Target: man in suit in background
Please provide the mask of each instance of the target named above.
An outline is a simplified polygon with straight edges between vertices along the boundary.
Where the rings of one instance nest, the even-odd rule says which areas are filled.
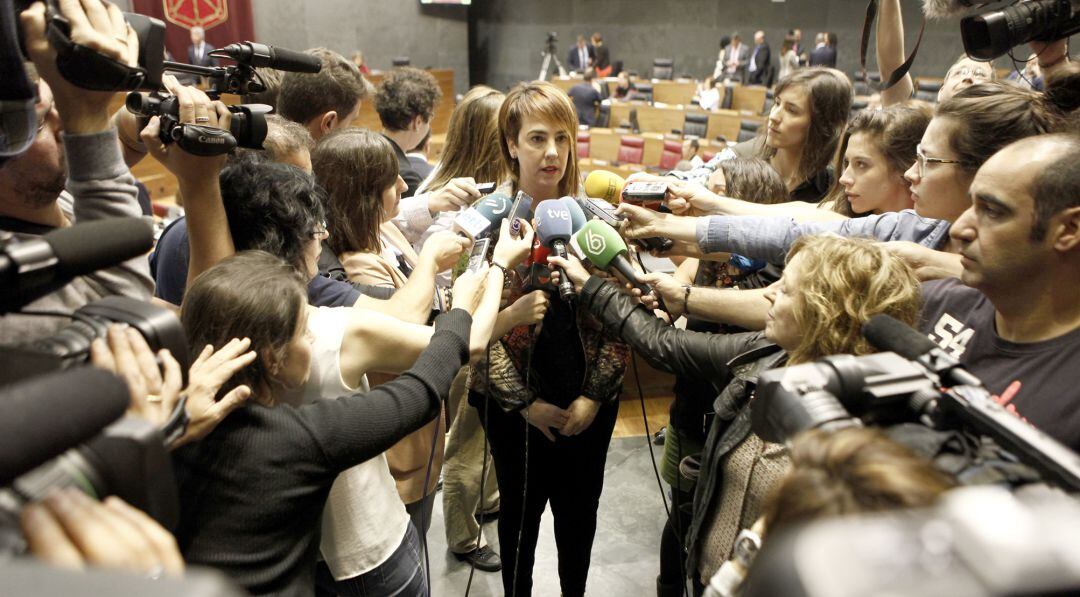
[[[595,125],[597,109],[602,100],[600,92],[593,85],[595,74],[594,69],[590,68],[584,72],[584,82],[578,83],[567,92],[574,104],[578,117],[579,124],[591,126]]]
[[[196,26],[190,29],[191,44],[188,48],[188,63],[194,65],[206,67],[214,67],[218,66],[218,60],[208,54],[217,49],[205,41],[205,32],[202,27]]]
[[[589,44],[588,44],[584,35],[578,35],[576,45],[572,47],[568,54],[567,63],[569,70],[580,73],[584,72],[592,65],[595,58],[595,49]]]
[[[830,34],[820,33],[816,37],[816,47],[810,52],[809,63],[810,66],[825,66],[835,68],[836,65],[837,55],[835,47],[831,46],[828,41]]]
[[[732,42],[727,48],[724,53],[724,78],[737,82],[745,82],[746,76],[746,69],[750,59],[750,49],[741,41],[741,37],[737,32],[732,35]]]
[[[771,58],[770,49],[766,41],[764,31],[755,31],[754,40],[755,45],[751,54],[747,69],[747,82],[752,85],[759,85],[766,84],[769,74]]]

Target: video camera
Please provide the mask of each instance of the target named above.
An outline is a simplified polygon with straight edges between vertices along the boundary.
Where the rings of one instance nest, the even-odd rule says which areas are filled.
[[[0,453],[0,554],[21,553],[26,547],[19,531],[18,516],[25,504],[44,498],[57,488],[74,487],[97,499],[115,495],[150,515],[167,528],[175,526],[179,515],[179,502],[165,435],[155,425],[142,419],[123,418],[129,399],[127,385],[111,373],[88,367],[39,376],[0,389],[0,430],[5,438]]]
[[[975,60],[990,61],[1007,53],[1015,46],[1032,41],[1051,42],[1068,37],[1080,31],[1080,0],[1032,0],[1018,1],[1003,9],[967,17],[961,20],[961,32],[965,53]],[[961,0],[963,4],[971,6],[972,2]]]
[[[188,153],[205,156],[222,155],[237,147],[261,149],[267,133],[266,114],[272,112],[272,107],[264,104],[247,104],[229,106],[232,117],[229,131],[207,126],[179,122],[179,105],[175,96],[154,92],[147,96],[132,91],[125,100],[128,110],[141,117],[140,128],[153,116],[161,117],[161,130],[159,137],[164,144],[175,142]],[[301,52],[250,42],[241,42],[210,52],[212,56],[234,60],[237,64],[225,67],[205,67],[165,61],[163,65],[164,70],[184,73],[206,77],[208,81],[207,95],[212,99],[219,99],[222,93],[245,94],[265,91],[266,87],[255,68],[263,67],[294,72],[316,73],[321,70],[321,62],[317,57]]]
[[[924,350],[919,342],[932,343],[919,333],[891,317],[879,314],[864,326],[864,334],[876,348],[903,352],[904,356],[891,352],[856,357],[848,355],[829,356],[819,361],[765,372],[759,378],[756,398],[750,409],[753,431],[766,441],[783,442],[800,431],[814,428],[833,429],[864,424],[883,425],[915,421],[935,429],[966,429],[990,438],[1025,464],[1038,471],[1045,480],[1073,492],[1080,491],[1080,455],[1012,414],[996,401],[975,377],[944,356],[938,349]]]
[[[179,123],[179,102],[175,96],[153,92],[148,95],[134,92],[126,97],[126,107],[132,113],[143,118],[140,129],[150,117],[157,116],[162,120],[159,136],[163,143],[175,142],[188,153],[204,156],[220,155],[230,151],[237,146],[252,149],[262,149],[267,132],[266,114],[272,111],[272,107],[264,104],[234,105],[227,107],[232,114],[229,131],[214,127]]]
[[[1075,595],[1080,587],[1080,566],[1075,555],[1080,552],[1080,503],[1075,498],[1043,486],[1034,486],[1012,493],[1000,487],[981,486],[957,488],[943,495],[938,506],[925,510],[889,512],[829,518],[770,535],[755,558],[740,594],[744,597],[771,597],[777,595],[805,597],[860,597],[868,595],[888,595],[896,597],[922,597],[928,595],[972,596]]]

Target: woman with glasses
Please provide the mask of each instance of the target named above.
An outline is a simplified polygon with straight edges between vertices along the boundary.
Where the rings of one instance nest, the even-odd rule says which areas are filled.
[[[798,236],[831,232],[847,236],[868,236],[884,241],[911,241],[928,248],[943,251],[949,251],[949,227],[971,205],[968,189],[978,168],[1001,148],[1019,139],[1057,131],[1063,121],[1061,112],[1046,95],[1002,82],[995,81],[971,86],[960,91],[952,98],[939,104],[916,149],[916,159],[903,175],[909,182],[914,209],[837,221],[806,221],[803,212],[784,217],[712,216],[707,222],[709,239],[718,241],[707,248],[711,251],[731,250],[780,264],[788,247]],[[658,214],[623,204],[619,210],[630,219],[624,231],[629,238],[662,236],[694,243],[698,240],[696,220]]]

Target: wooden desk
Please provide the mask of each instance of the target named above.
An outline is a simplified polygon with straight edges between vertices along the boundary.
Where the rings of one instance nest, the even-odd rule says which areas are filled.
[[[682,106],[651,105],[641,102],[612,102],[610,124],[617,125],[630,122],[630,110],[636,110],[638,124],[642,132],[669,133],[674,130],[681,131],[685,120],[685,110]]]
[[[691,105],[693,99],[697,88],[697,83],[692,80],[653,80],[653,98],[655,102],[676,105]]]
[[[707,135],[709,140],[713,140],[718,136],[722,136],[727,140],[733,142],[737,140],[741,122],[744,118],[750,120],[761,120],[761,117],[751,118],[745,117],[735,110],[716,110],[708,113]]]
[[[662,155],[665,136],[658,133],[646,133],[636,134],[605,128],[594,128],[589,130],[590,138],[590,150],[589,157],[594,160],[598,160],[606,162],[617,162],[622,137],[627,136],[641,137],[644,141],[644,148],[642,165],[652,167],[658,167]]]
[[[584,82],[584,78],[580,76],[573,76],[569,77],[554,77],[548,81],[565,92],[567,92],[574,86],[580,83]]]
[[[760,115],[764,108],[766,93],[767,89],[763,86],[751,86],[735,85],[731,92],[733,93],[732,100],[731,109],[738,111],[748,111],[755,115]]]

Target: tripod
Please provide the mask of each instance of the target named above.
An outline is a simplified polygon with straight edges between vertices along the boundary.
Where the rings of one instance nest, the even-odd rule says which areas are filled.
[[[542,53],[542,64],[538,80],[543,81],[547,79],[549,68],[553,60],[558,69],[558,73],[560,77],[566,77],[566,72],[562,64],[556,54],[555,44],[553,39],[549,39]]]

